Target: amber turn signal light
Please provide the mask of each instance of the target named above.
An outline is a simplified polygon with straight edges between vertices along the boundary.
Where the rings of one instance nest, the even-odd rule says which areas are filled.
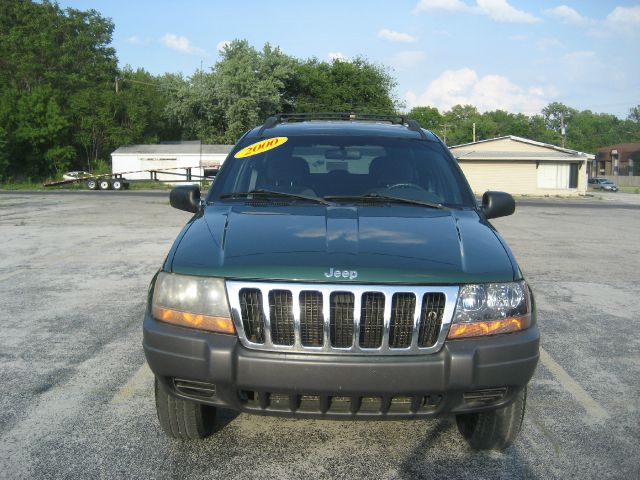
[[[228,334],[235,334],[235,329],[231,318],[225,317],[211,316],[180,311],[157,306],[153,306],[152,312],[153,317],[160,321],[175,325]]]
[[[488,321],[461,323],[457,323],[451,324],[448,339],[454,339],[492,335],[507,333],[523,330],[529,327],[531,318],[530,314],[517,316]]]

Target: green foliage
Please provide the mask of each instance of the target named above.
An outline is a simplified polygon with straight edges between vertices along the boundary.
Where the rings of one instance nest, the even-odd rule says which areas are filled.
[[[340,60],[335,60],[330,63],[320,61],[314,58],[297,64],[296,74],[291,89],[291,108],[298,112],[351,112],[393,114],[397,109],[397,101],[393,98],[392,91],[395,86],[395,81],[383,67],[373,64],[362,58],[357,58],[349,62]]]
[[[3,0],[0,12],[0,181],[41,179],[57,175],[68,169],[109,172],[109,154],[120,145],[182,139],[198,139],[205,143],[234,143],[240,135],[274,113],[325,111],[392,114],[402,107],[394,96],[395,81],[386,68],[362,58],[325,62],[315,58],[297,59],[268,44],[259,50],[244,40],[234,40],[223,51],[220,60],[208,70],[202,70],[187,78],[173,72],[155,77],[142,69],[118,68],[116,54],[111,44],[114,24],[94,10],[63,9],[56,3],[25,0]],[[444,112],[429,106],[413,108],[408,115],[443,138],[450,145],[472,142],[474,123],[477,140],[506,135],[515,135],[561,145],[560,123],[565,122],[567,147],[594,153],[599,146],[640,140],[640,105],[631,109],[625,121],[612,115],[576,110],[556,101],[543,109],[540,115],[515,114],[499,110],[481,113],[472,105],[457,105]]]
[[[44,178],[70,168],[93,170],[96,160],[107,158],[112,150],[123,143],[158,141],[162,136],[179,134],[164,117],[165,96],[156,89],[128,82],[160,83],[153,76],[141,70],[134,71],[129,68],[118,71],[115,51],[110,45],[114,24],[94,10],[82,11],[70,8],[63,10],[56,4],[47,2],[39,3],[23,0],[5,0],[0,11],[0,49],[3,53],[0,62],[0,178]],[[122,87],[116,96],[114,87],[115,77],[122,77]]]
[[[414,107],[408,114],[408,116],[416,120],[420,125],[423,128],[431,130],[435,132],[438,131],[443,123],[443,118],[437,108],[433,107]]]
[[[95,163],[93,173],[97,175],[109,173],[111,172],[110,163],[103,159],[98,159]]]
[[[199,71],[190,78],[185,79],[178,75],[166,75],[160,80],[168,94],[164,110],[166,118],[182,128],[182,138],[189,139],[195,138],[212,143],[233,143],[247,130],[259,124],[268,116],[280,112],[354,111],[372,113],[393,113],[397,108],[391,92],[395,84],[392,78],[383,68],[359,58],[351,62],[338,61],[324,62],[313,59],[302,61],[286,55],[278,49],[266,44],[262,50],[257,50],[244,40],[234,40],[223,50],[221,60],[208,72]]]
[[[176,130],[173,139],[181,138],[186,139],[199,139],[204,143],[223,143],[224,132],[223,127],[223,112],[216,99],[212,81],[213,75],[200,71],[189,79],[184,79],[181,75],[171,74],[166,74],[159,80],[166,99],[163,110],[163,115]]]
[[[449,145],[457,145],[473,141],[473,123],[476,128],[476,140],[480,140],[509,135],[514,135],[556,145],[562,145],[561,123],[564,122],[566,132],[565,143],[566,148],[593,153],[600,147],[613,144],[640,141],[640,105],[631,109],[627,120],[622,120],[614,115],[577,110],[555,101],[543,109],[540,115],[527,116],[522,113],[516,114],[500,110],[479,113],[475,107],[468,105],[456,105],[448,111],[440,113],[435,107],[416,107],[407,114],[417,120],[424,128],[428,128],[441,137]]]
[[[76,155],[75,149],[70,146],[54,146],[47,150],[44,155],[44,159],[53,166],[57,177],[63,174],[69,167]]]
[[[222,51],[222,58],[214,67],[213,85],[217,104],[222,110],[224,119],[224,140],[228,143],[233,143],[247,130],[258,124],[267,116],[283,109],[283,100],[286,88],[294,74],[295,68],[295,60],[267,44],[259,52],[244,40],[234,40]]]
[[[74,99],[76,95],[92,94],[100,84],[113,77],[116,71],[115,50],[110,46],[113,24],[93,10],[84,12],[73,9],[62,10],[58,5],[47,2],[39,3],[16,0],[5,0],[0,16],[0,51],[4,52],[0,71],[0,89],[3,93],[0,103],[0,125],[8,134],[5,154],[9,159],[0,172],[0,177],[17,176],[45,177],[71,165],[77,157],[76,145],[73,141],[73,133],[76,129]]]

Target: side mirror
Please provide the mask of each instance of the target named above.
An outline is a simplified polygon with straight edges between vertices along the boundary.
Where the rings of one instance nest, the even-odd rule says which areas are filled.
[[[197,212],[200,206],[200,201],[201,195],[199,187],[200,186],[194,185],[177,186],[173,188],[170,193],[170,202],[171,206],[177,209],[195,213]]]
[[[487,219],[488,219],[506,216],[513,214],[515,210],[515,202],[512,196],[508,193],[495,191],[488,191],[483,194],[482,201],[482,210]]]

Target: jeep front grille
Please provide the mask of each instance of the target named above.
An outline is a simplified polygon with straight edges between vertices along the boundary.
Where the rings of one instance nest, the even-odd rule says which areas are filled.
[[[246,347],[259,350],[301,352],[305,353],[406,354],[434,353],[439,350],[444,342],[452,316],[459,287],[350,285],[226,281],[226,285],[234,323],[242,344]]]

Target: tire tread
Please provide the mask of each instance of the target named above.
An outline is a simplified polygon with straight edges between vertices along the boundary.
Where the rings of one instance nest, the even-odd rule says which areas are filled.
[[[501,408],[485,412],[457,415],[456,419],[459,431],[474,450],[504,450],[512,444],[520,431],[524,416],[526,404],[526,386],[511,404]]]
[[[154,387],[155,391],[156,409],[159,422],[164,432],[170,437],[185,440],[193,440],[205,438],[211,434],[213,430],[215,418],[215,408],[174,397],[166,391],[166,388],[155,378]]]

